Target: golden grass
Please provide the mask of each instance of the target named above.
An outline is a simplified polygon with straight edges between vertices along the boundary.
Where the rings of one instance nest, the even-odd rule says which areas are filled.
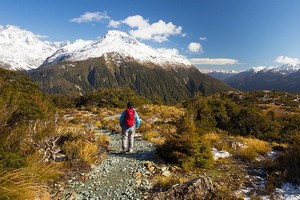
[[[99,128],[102,128],[103,124],[102,126],[101,120],[100,122],[99,120],[95,122],[95,126]]]
[[[158,138],[154,138],[150,141],[157,145],[162,145],[166,142],[166,138],[162,137],[156,137]]]
[[[48,163],[44,161],[41,154],[37,153],[35,153],[27,158],[27,167],[23,168],[22,171],[26,174],[32,177],[39,182],[44,183],[52,179],[54,179],[58,177],[63,173],[59,171],[59,168],[62,166],[58,163],[53,163],[55,162]]]
[[[48,163],[44,162],[41,155],[36,153],[27,158],[28,166],[20,169],[8,172],[4,172],[0,173],[0,199],[12,199],[21,200],[39,199],[43,200],[50,199],[50,195],[47,190],[46,182],[50,180],[58,177],[61,173],[58,169],[59,165],[55,163]]]
[[[242,158],[249,161],[253,161],[260,155],[264,155],[269,151],[271,150],[271,147],[269,143],[255,138],[245,138],[239,137],[239,138],[246,146],[245,148],[241,149],[240,154]]]
[[[188,179],[183,177],[171,176],[167,177],[159,175],[158,175],[154,177],[154,188],[155,188],[159,189],[163,191],[168,189],[172,187],[174,185],[183,183],[187,181],[188,181]]]
[[[49,197],[49,193],[48,193],[45,185],[38,184],[32,177],[26,174],[21,170],[17,170],[6,173],[1,173],[0,178],[0,199],[5,199],[10,200],[14,199],[19,200],[23,199],[26,200],[35,199],[39,197],[42,197],[42,199],[49,199],[46,197]]]
[[[162,137],[159,132],[155,131],[149,131],[145,133],[144,136],[145,140],[146,140],[153,143],[157,145],[161,145],[165,143],[166,139],[167,138]]]
[[[149,131],[145,133],[144,136],[145,140],[150,141],[154,138],[157,137],[161,136],[160,135],[160,133],[156,131]]]
[[[210,132],[210,133],[205,134],[202,136],[203,140],[204,140],[210,143],[211,144],[216,144],[220,139],[220,135],[214,132]]]
[[[67,156],[70,160],[74,160],[79,159],[83,161],[88,164],[92,164],[92,163],[96,162],[98,153],[98,149],[97,145],[90,142],[80,140],[77,140],[73,141],[65,142],[65,144],[63,146],[64,151],[65,151]]]
[[[96,145],[88,142],[87,141],[81,150],[80,148],[80,156],[84,162],[88,164],[92,164],[96,162],[97,160],[98,149],[97,145]]]
[[[108,148],[110,141],[110,137],[106,135],[101,134],[101,135],[98,136],[96,140],[96,144],[100,147],[104,148]]]

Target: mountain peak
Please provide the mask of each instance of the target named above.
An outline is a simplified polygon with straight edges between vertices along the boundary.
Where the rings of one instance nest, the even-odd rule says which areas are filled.
[[[1,67],[7,68],[13,70],[28,70],[36,68],[40,66],[46,58],[57,50],[57,48],[61,47],[61,43],[53,43],[39,40],[39,36],[34,34],[29,31],[20,29],[19,27],[11,25],[4,26],[0,26],[0,63]]]
[[[105,36],[106,37],[128,37],[130,36],[126,33],[122,31],[116,30],[109,30]]]
[[[155,49],[145,44],[138,41],[138,40],[124,32],[115,30],[109,30],[106,34],[95,41],[89,41],[85,43],[77,44],[71,44],[64,47],[48,58],[44,63],[44,65],[53,64],[63,60],[68,61],[79,61],[86,60],[90,58],[95,58],[112,53],[119,56],[111,58],[118,62],[120,58],[126,59],[127,58],[133,59],[138,62],[145,63],[152,63],[161,67],[168,66],[186,66],[188,67],[192,65],[185,57],[179,54],[177,50],[173,49]]]

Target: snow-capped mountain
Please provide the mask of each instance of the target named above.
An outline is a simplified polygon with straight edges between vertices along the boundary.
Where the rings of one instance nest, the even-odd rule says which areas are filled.
[[[214,78],[218,79],[219,80],[223,80],[228,78],[239,73],[238,71],[230,70],[215,70],[217,71],[213,71],[208,73],[207,74]]]
[[[0,66],[8,69],[15,70],[27,70],[34,69],[40,66],[48,56],[54,53],[58,49],[67,44],[69,42],[57,42],[53,43],[46,41],[41,41],[38,36],[29,31],[23,30],[15,26],[10,25],[4,26],[0,26]]]
[[[285,65],[274,67],[262,66],[250,68],[249,72],[259,73],[257,72],[267,72],[278,73],[284,75],[285,75],[296,72],[300,70],[300,65],[298,64],[285,64]]]
[[[51,56],[47,58],[43,65],[51,65],[63,60],[66,61],[79,61],[86,60],[90,58],[97,58],[102,56],[106,57],[112,53],[115,55],[114,60],[118,62],[124,59],[133,59],[140,63],[152,63],[160,66],[173,65],[188,66],[192,66],[188,59],[181,55],[179,55],[178,51],[174,49],[155,49],[140,42],[126,33],[121,31],[112,30],[98,40],[94,41],[85,41],[79,40],[60,49]]]
[[[300,93],[300,81],[299,83],[300,75],[300,65],[294,64],[295,65],[287,64],[281,66],[275,67],[267,67],[263,66],[255,67],[230,77],[224,80],[226,82],[233,87],[237,88],[237,89],[249,91],[254,90],[275,90],[280,91],[295,92]]]

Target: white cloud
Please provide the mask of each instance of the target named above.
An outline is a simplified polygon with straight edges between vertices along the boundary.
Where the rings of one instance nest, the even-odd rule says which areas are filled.
[[[116,28],[122,23],[120,21],[110,20],[109,23],[110,24],[107,26],[111,27]]]
[[[203,41],[207,41],[207,38],[205,37],[200,37],[199,39]]]
[[[104,19],[110,19],[110,18],[107,14],[106,12],[85,12],[84,14],[77,18],[74,18],[69,21],[72,22],[79,23],[90,22],[99,22],[103,20]]]
[[[182,28],[183,27],[174,25],[172,22],[167,23],[162,20],[160,20],[157,22],[150,24],[148,20],[144,19],[143,17],[139,15],[134,15],[136,16],[130,16],[128,17],[124,20],[121,22],[135,29],[131,30],[130,29],[130,34],[136,38],[139,38],[143,40],[152,40],[158,42],[162,42],[167,41],[170,36],[174,35],[178,35],[185,36],[182,32]]]
[[[178,55],[179,56],[180,55],[178,49],[172,48],[173,49],[163,48],[158,48],[155,50],[157,50],[163,54],[166,55]]]
[[[190,61],[190,62],[195,65],[231,65],[239,63],[237,62],[239,61],[235,59],[223,58],[193,58],[188,60]]]
[[[285,56],[278,56],[275,60],[275,62],[282,64],[286,64],[295,65],[300,64],[300,60],[297,58],[292,58]]]
[[[193,42],[189,44],[188,49],[190,52],[195,53],[202,53],[203,51],[203,49],[200,43],[197,43]]]

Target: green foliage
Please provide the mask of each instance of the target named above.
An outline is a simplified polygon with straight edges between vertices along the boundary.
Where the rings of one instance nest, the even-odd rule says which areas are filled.
[[[175,133],[168,136],[165,143],[158,147],[158,152],[160,156],[168,162],[180,164],[184,169],[189,169],[194,167],[198,167],[203,168],[210,166],[212,162],[212,155],[210,150],[210,146],[201,139],[199,132],[196,131],[196,128],[192,121],[186,117],[184,117],[176,135]]]
[[[273,168],[272,171],[280,171],[283,176],[284,174],[284,178],[290,181],[294,182],[298,184],[300,183],[300,167],[299,169],[300,163],[300,132],[298,131],[299,132],[292,137],[292,142],[289,148],[286,152],[282,154],[276,159],[275,164],[272,168]]]
[[[292,115],[285,115],[280,117],[279,119],[281,123],[282,128],[281,131],[282,137],[284,142],[289,142],[289,143],[293,142],[293,136],[297,134],[299,132],[300,128],[300,115],[296,114]]]
[[[125,107],[129,101],[133,102],[133,104],[137,107],[142,106],[140,105],[150,103],[150,101],[143,97],[137,96],[133,90],[126,88],[112,88],[110,89],[101,89],[97,91],[89,93],[88,94],[83,96],[79,99],[77,105],[75,106],[91,106],[106,107],[110,108],[121,107]]]
[[[77,102],[80,97],[77,96],[79,95],[69,95],[71,94],[67,95],[62,95],[54,94],[52,95],[51,96],[52,100],[56,107],[61,108],[74,108],[76,106]]]

